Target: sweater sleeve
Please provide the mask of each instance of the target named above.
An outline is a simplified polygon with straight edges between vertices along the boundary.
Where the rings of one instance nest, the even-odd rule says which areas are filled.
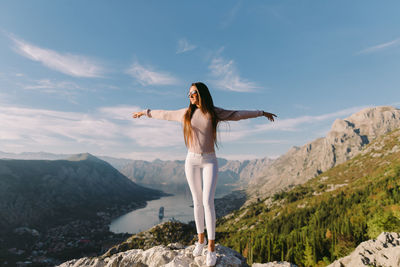
[[[152,110],[148,109],[143,111],[149,118],[153,118],[163,120],[176,121],[181,122],[183,121],[183,117],[186,112],[187,108],[182,108],[184,109],[174,110]]]
[[[263,111],[261,110],[249,111],[251,110],[226,110],[221,108],[215,107],[216,114],[218,118],[219,121],[236,121],[244,119],[254,118],[258,117],[263,116]]]

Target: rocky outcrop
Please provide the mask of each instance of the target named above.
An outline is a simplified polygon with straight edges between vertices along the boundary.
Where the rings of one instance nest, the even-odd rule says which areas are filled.
[[[201,266],[205,266],[205,255],[207,248],[203,248],[203,256],[197,257],[193,257],[192,252],[194,248],[195,237],[196,233],[194,224],[186,224],[177,221],[173,222],[165,222],[157,225],[146,231],[133,235],[123,242],[111,248],[101,256],[93,257],[86,257],[65,262],[59,266],[65,267],[80,266],[171,266],[187,267]],[[216,266],[248,266],[244,257],[239,253],[217,243],[216,248],[218,258]],[[270,266],[295,267],[295,265],[285,262],[272,262],[261,264],[253,264],[253,266]]]
[[[336,261],[327,267],[341,267],[376,266],[392,266],[390,267],[400,266],[400,234],[384,232],[379,235],[377,239],[365,241],[358,245],[356,249],[349,255]]]
[[[178,221],[169,221],[158,224],[147,230],[133,235],[123,242],[114,246],[110,248],[104,253],[102,257],[110,257],[115,254],[133,249],[141,249],[146,250],[156,246],[162,245],[166,246],[171,243],[179,242],[182,246],[187,246],[194,243],[195,241],[196,230],[194,222],[187,223],[182,223]]]
[[[263,173],[250,180],[247,192],[250,197],[250,202],[261,196],[264,197],[293,185],[301,184],[321,173],[337,165],[346,161],[360,153],[364,146],[379,136],[389,132],[400,127],[400,110],[392,107],[376,107],[362,110],[343,120],[338,119],[334,122],[330,131],[326,137],[317,139],[301,147],[294,147],[263,169]]]
[[[167,246],[162,245],[153,247],[146,250],[138,249],[134,249],[112,255],[111,257],[101,258],[103,257],[88,257],[72,260],[59,265],[59,267],[73,267],[84,266],[88,267],[93,266],[99,267],[112,266],[143,266],[156,267],[160,266],[173,267],[188,267],[205,266],[205,257],[206,248],[204,248],[202,256],[195,257],[191,254],[195,246],[193,245],[186,247],[178,243],[174,243]],[[217,262],[215,266],[225,267],[229,266],[231,267],[248,266],[245,259],[242,255],[235,251],[226,247],[217,244],[215,248],[217,253]]]

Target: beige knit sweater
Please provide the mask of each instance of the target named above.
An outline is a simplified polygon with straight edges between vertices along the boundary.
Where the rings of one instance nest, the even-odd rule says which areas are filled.
[[[213,137],[212,124],[208,114],[203,114],[200,109],[196,109],[192,117],[191,122],[194,136],[189,148],[188,148],[190,152],[199,153],[210,153],[215,151]],[[263,111],[259,110],[254,111],[240,110],[226,110],[221,108],[215,107],[216,114],[218,118],[218,121],[235,121],[263,116]],[[145,114],[150,118],[173,121],[177,121],[183,123],[184,114],[187,112],[187,108],[172,111],[166,110],[144,110]]]

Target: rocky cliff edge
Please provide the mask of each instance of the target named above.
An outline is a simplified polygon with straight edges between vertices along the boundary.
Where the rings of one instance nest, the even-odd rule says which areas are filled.
[[[400,266],[400,233],[393,233],[383,232],[376,239],[370,240],[363,242],[349,255],[338,260],[337,260],[327,267],[347,267],[370,266],[387,266],[393,267]]]
[[[195,245],[185,246],[179,243],[174,243],[166,246],[162,245],[156,246],[146,250],[140,249],[134,249],[114,254],[108,257],[103,256],[97,257],[88,257],[71,260],[58,266],[61,267],[79,267],[83,266],[90,267],[133,266],[148,267],[164,266],[171,267],[192,267],[205,266],[205,257],[206,247],[203,251],[203,256],[193,257],[192,252]],[[393,233],[383,232],[375,239],[363,242],[349,255],[337,260],[327,267],[347,267],[370,266],[400,266],[400,233]],[[229,248],[216,244],[216,250],[218,258],[215,267],[231,267],[248,266],[244,257],[237,252]],[[270,267],[297,266],[287,262],[272,262],[262,264],[254,262],[253,267]]]
[[[186,266],[190,267],[205,266],[206,255],[205,257],[206,248],[204,248],[202,256],[195,257],[191,254],[195,246],[193,245],[186,247],[178,243],[174,243],[167,246],[162,245],[153,247],[146,250],[138,249],[134,249],[118,253],[105,258],[101,257],[88,257],[72,260],[59,265],[59,267],[72,267],[85,266],[100,267],[123,266],[147,266],[154,267],[158,266],[175,267],[181,267]],[[216,244],[216,250],[218,259],[215,266],[225,267],[229,266],[231,267],[248,266],[245,259],[242,255],[235,251],[226,247]]]

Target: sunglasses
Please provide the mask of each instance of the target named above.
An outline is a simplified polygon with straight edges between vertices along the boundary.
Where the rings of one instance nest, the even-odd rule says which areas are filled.
[[[194,90],[188,93],[188,98],[192,97],[194,95],[198,94],[198,91],[196,90]]]

